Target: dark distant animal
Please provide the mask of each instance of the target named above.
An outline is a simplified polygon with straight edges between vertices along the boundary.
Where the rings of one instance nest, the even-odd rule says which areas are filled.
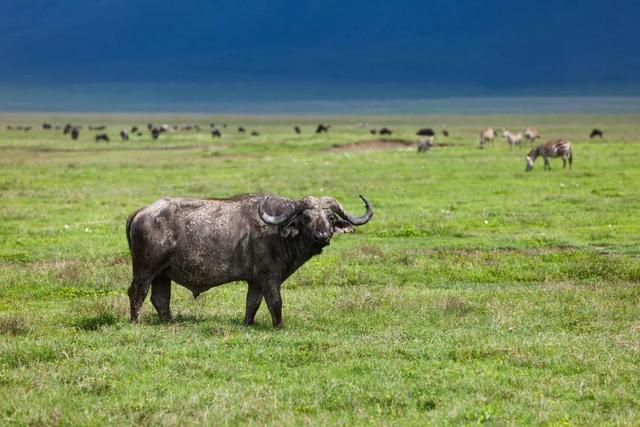
[[[98,134],[96,135],[95,136],[95,142],[99,142],[102,141],[106,142],[110,142],[110,140],[107,134]]]
[[[599,129],[595,128],[594,128],[591,133],[590,135],[590,139],[592,139],[596,137],[603,138],[603,131]]]
[[[154,124],[152,123],[148,123],[147,126],[148,130],[150,131],[154,128]]]
[[[386,128],[382,128],[378,133],[381,135],[391,135],[392,133],[392,131],[390,129]]]
[[[25,126],[24,129],[24,131],[29,131],[33,128],[30,126]]]
[[[52,125],[48,123],[43,123],[42,126],[43,130],[48,130],[52,129]]]
[[[134,134],[138,132],[138,128],[137,126],[133,126],[130,131],[133,135]]]
[[[91,126],[91,124],[88,128],[89,130],[94,131],[104,130],[107,127],[102,125],[98,126]]]
[[[129,139],[129,135],[124,129],[120,131],[120,137],[122,141],[128,141]]]
[[[332,197],[306,197],[296,200],[269,194],[248,194],[226,199],[164,198],[135,212],[126,221],[126,235],[131,254],[133,277],[129,291],[131,322],[138,322],[142,305],[150,288],[152,303],[162,321],[169,321],[171,317],[170,306],[171,280],[192,291],[194,298],[213,287],[236,281],[246,281],[248,286],[244,324],[251,325],[264,297],[275,328],[282,326],[282,307],[281,286],[284,281],[313,256],[319,255],[335,233],[353,232],[355,227],[367,223],[373,215],[373,208],[365,196],[360,196],[366,205],[366,213],[358,217],[351,215]]]
[[[554,158],[561,157],[563,161],[563,168],[566,168],[567,161],[571,169],[573,157],[573,152],[571,144],[568,140],[562,139],[558,139],[554,140],[551,140],[532,149],[526,157],[526,171],[529,171],[533,169],[534,163],[537,157],[542,156],[544,159],[544,170],[551,170],[548,158]]]
[[[75,127],[71,129],[71,136],[72,140],[77,140],[79,136],[79,129],[76,127]]]
[[[10,125],[7,125],[6,129],[10,131],[11,130],[14,128]]]
[[[418,142],[417,148],[417,152],[419,153],[429,151],[433,146],[434,145],[433,140],[433,136],[430,136]]]
[[[523,135],[528,142],[531,142],[535,140],[540,138],[539,133],[537,129],[532,127],[526,127],[523,132]]]
[[[217,129],[213,129],[211,132],[212,137],[220,137],[222,136],[220,131]]]
[[[223,123],[223,128],[226,128],[227,126],[227,124],[225,123]]]
[[[161,132],[159,128],[153,127],[151,129],[151,135],[153,140],[157,140]]]
[[[494,140],[496,136],[496,135],[495,131],[491,128],[487,128],[480,133],[480,148],[484,148],[484,144],[489,144],[493,145]]]
[[[251,136],[259,136],[260,134],[256,131],[252,131],[251,134]]]
[[[294,126],[294,130],[296,134],[300,134],[301,132],[301,131],[300,127],[296,126]]]
[[[142,132],[138,132],[136,135],[139,137],[143,136]]]
[[[448,130],[444,129],[443,128],[442,133],[444,137],[449,137],[449,134]]]
[[[435,136],[435,133],[433,129],[431,128],[422,128],[417,131],[416,135],[420,136],[424,136],[431,137]]]
[[[370,129],[370,134],[375,135],[377,134],[377,130],[375,129]]]
[[[243,133],[245,132],[245,129],[242,127],[238,127],[238,132]]]
[[[330,127],[330,125],[318,124],[317,128],[316,129],[316,134],[325,133],[326,133],[329,131]]]
[[[67,123],[64,128],[63,130],[63,134],[68,134],[72,129],[72,125],[68,123]]]
[[[212,121],[209,125],[211,129],[215,128],[215,125]]]

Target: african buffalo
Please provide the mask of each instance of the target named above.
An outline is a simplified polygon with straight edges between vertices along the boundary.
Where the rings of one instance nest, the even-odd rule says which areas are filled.
[[[220,130],[214,128],[211,132],[212,137],[220,137],[222,136]]]
[[[391,135],[392,133],[392,131],[390,129],[386,128],[381,128],[378,133],[381,135]]]
[[[48,123],[43,123],[42,126],[43,130],[50,130],[52,129],[52,125]]]
[[[419,136],[424,136],[431,137],[435,136],[435,133],[433,129],[431,128],[422,128],[415,134]]]
[[[238,132],[243,133],[245,132],[245,129],[242,127],[238,127]]]
[[[308,196],[298,200],[267,194],[245,194],[226,199],[164,198],[129,215],[126,225],[126,235],[131,253],[133,278],[128,291],[132,323],[138,321],[141,307],[151,287],[151,302],[163,322],[171,319],[170,306],[171,280],[190,290],[195,298],[212,287],[235,281],[247,281],[248,287],[244,325],[252,325],[263,296],[266,301],[274,327],[281,327],[281,284],[310,258],[321,253],[323,248],[329,244],[333,234],[354,231],[354,227],[367,223],[373,215],[373,208],[365,197],[360,195],[368,211],[360,217],[351,216],[334,198]]]
[[[95,142],[99,142],[102,141],[106,142],[110,142],[110,140],[107,134],[98,134],[96,135],[95,136]]]

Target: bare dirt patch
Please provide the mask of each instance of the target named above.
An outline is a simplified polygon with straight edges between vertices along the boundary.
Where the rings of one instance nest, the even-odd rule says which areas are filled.
[[[335,144],[329,148],[329,151],[340,152],[348,151],[371,150],[375,150],[394,149],[412,147],[417,146],[417,141],[406,140],[402,139],[381,139],[377,140],[366,140],[348,144]],[[465,144],[455,143],[440,143],[436,142],[432,147],[449,147],[462,146]]]
[[[329,151],[342,152],[347,151],[370,150],[395,149],[414,146],[417,142],[400,139],[381,139],[379,140],[366,140],[348,144],[335,144],[329,148]]]

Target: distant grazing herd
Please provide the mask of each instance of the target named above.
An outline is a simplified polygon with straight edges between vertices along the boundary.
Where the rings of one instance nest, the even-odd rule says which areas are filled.
[[[527,165],[526,170],[532,170],[536,157],[543,157],[545,164],[545,169],[550,169],[548,158],[562,158],[564,168],[568,163],[570,167],[573,159],[573,150],[570,142],[564,139],[554,139],[531,149],[526,158]],[[521,132],[513,132],[503,127],[501,135],[510,149],[521,146],[525,140],[530,144],[541,138],[537,128],[527,127]],[[202,128],[197,124],[184,124],[176,125],[147,123],[146,129],[153,140],[157,140],[163,133],[195,131],[199,132]],[[427,127],[419,129],[415,134],[421,138],[417,144],[417,152],[420,153],[428,151],[435,146],[436,131],[432,128]],[[42,130],[62,130],[63,135],[68,135],[74,141],[79,138],[81,132],[85,127],[68,123],[64,126],[42,123]],[[486,128],[479,133],[479,148],[492,147],[499,134],[492,128]],[[94,133],[93,137],[96,143],[111,141],[105,125],[87,125],[86,129]],[[120,129],[119,134],[120,141],[129,141],[131,136],[144,137],[143,128],[134,125],[129,129]],[[227,129],[227,123],[222,123],[220,127],[210,122],[209,131],[213,138],[221,138],[223,134],[221,129]],[[393,134],[392,130],[386,127],[378,129],[374,128],[368,129],[371,135],[389,136]],[[330,124],[320,123],[315,128],[315,134],[327,134],[331,128]],[[33,126],[15,126],[7,125],[7,131],[31,131]],[[594,128],[589,135],[590,139],[604,137],[604,132],[600,129]],[[243,134],[247,133],[252,136],[260,136],[259,132],[253,130],[249,132],[242,126],[237,126],[237,132]],[[298,136],[303,132],[301,126],[294,126],[293,130]],[[449,137],[449,132],[443,124],[441,132],[444,137]],[[359,122],[358,127],[368,128],[368,124]]]

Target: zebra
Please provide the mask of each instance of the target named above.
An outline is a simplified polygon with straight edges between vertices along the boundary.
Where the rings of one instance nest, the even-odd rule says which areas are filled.
[[[563,161],[563,168],[566,168],[567,160],[570,168],[572,167],[573,151],[571,144],[567,139],[557,139],[555,140],[551,140],[532,149],[526,157],[526,171],[531,171],[533,168],[535,160],[538,156],[542,156],[544,159],[544,170],[551,170],[548,158],[552,158],[561,157]]]
[[[487,128],[480,133],[480,148],[483,148],[485,144],[491,143],[492,146],[493,144],[494,138],[496,137],[496,133],[495,132],[492,128]]]
[[[529,142],[533,141],[540,138],[538,130],[535,128],[530,127],[526,127],[523,132],[525,139]]]
[[[503,129],[502,135],[506,140],[509,145],[510,149],[512,149],[514,145],[519,146],[521,146],[520,145],[522,141],[522,134],[518,132],[519,133],[512,133],[504,128]]]
[[[434,145],[434,138],[433,136],[429,136],[419,141],[417,147],[417,153],[429,151]]]

